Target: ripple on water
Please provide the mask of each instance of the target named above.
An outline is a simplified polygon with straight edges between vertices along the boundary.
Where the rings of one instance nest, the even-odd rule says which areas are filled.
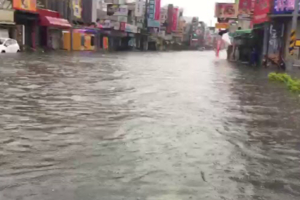
[[[212,200],[229,199],[297,200],[300,196],[299,167],[299,101],[277,85],[268,83],[266,70],[255,70],[245,66],[237,66],[222,59],[215,59],[213,52],[140,52],[105,54],[78,53],[18,54],[0,58],[0,200],[26,200],[83,199],[87,200],[104,199],[156,199],[208,199]]]

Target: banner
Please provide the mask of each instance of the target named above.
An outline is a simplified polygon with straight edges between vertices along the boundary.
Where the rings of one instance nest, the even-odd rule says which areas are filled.
[[[143,0],[136,0],[135,9],[135,16],[138,17],[142,17],[144,12],[143,6],[144,4],[143,5]]]
[[[172,31],[176,31],[177,30],[178,18],[178,13],[179,9],[178,8],[174,8],[173,13],[173,20]]]
[[[268,15],[270,11],[270,6],[271,0],[257,0],[257,4],[256,2],[255,7],[252,22],[254,24],[258,24],[263,23],[269,21],[269,19]]]
[[[160,14],[161,4],[161,0],[156,0],[155,3],[155,20],[158,20],[159,22],[160,18]]]
[[[251,16],[252,8],[252,4],[253,0],[240,0],[239,2],[238,17],[243,19],[244,18],[250,18]]]
[[[107,7],[107,15],[110,16],[114,15],[115,16],[127,16],[128,14],[128,7],[127,5],[113,4],[108,4]]]
[[[290,14],[294,11],[295,5],[294,7],[295,3],[295,0],[274,0],[274,4],[273,13],[276,14]],[[300,3],[299,4],[300,6]],[[300,7],[299,8],[300,10]]]
[[[13,0],[13,9],[18,10],[28,11],[35,12],[37,11],[36,6],[36,0]]]
[[[82,7],[81,0],[73,0],[73,16],[78,19],[81,19],[82,17]]]
[[[237,9],[237,5],[233,3],[216,3],[215,10],[215,17],[218,18],[237,18],[237,13],[238,15]]]

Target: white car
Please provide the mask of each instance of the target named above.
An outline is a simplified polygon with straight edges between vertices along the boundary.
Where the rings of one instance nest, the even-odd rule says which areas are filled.
[[[8,38],[0,38],[0,53],[16,53],[20,51],[20,47],[17,42],[16,40]]]

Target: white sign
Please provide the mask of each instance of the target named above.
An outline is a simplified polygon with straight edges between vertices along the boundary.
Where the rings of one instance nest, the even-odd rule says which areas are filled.
[[[135,15],[136,17],[140,17],[143,16],[143,0],[136,0],[135,9]]]
[[[0,14],[1,12],[0,17],[0,21],[3,22],[9,22],[10,24],[14,24],[14,11],[12,10],[4,10],[0,9]]]
[[[120,30],[120,22],[114,22],[114,30]]]
[[[103,24],[102,23],[103,27],[104,28],[109,28],[113,27],[113,25],[110,20],[105,20]]]
[[[125,28],[125,32],[136,33],[138,32],[138,27],[133,25],[129,24],[126,23]]]
[[[166,34],[165,35],[165,31],[161,31],[161,29],[158,34],[159,37],[164,38]]]
[[[118,16],[118,22],[123,22],[127,23],[127,16]]]
[[[113,5],[109,5],[108,9],[112,6],[113,9],[115,9],[114,12],[114,14],[112,15],[117,16],[127,16],[128,14],[128,6],[126,5],[113,4]]]

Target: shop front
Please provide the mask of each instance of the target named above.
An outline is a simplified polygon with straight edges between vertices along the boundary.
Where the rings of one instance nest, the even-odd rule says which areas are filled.
[[[281,64],[282,59],[288,62],[292,60],[297,59],[299,52],[295,51],[290,52],[290,43],[292,28],[292,14],[294,11],[294,7],[288,6],[290,4],[281,5],[279,1],[274,1],[271,10],[269,27],[268,31],[267,56],[269,62],[267,64],[268,66],[273,65],[277,66]],[[297,40],[300,36],[299,31],[299,20],[296,32],[296,36]],[[287,2],[291,4],[291,0]],[[287,64],[288,67],[292,65]]]
[[[73,30],[73,49],[71,50],[78,51],[93,51],[97,50],[97,40],[96,38],[98,34],[99,30],[95,28],[85,27],[81,27],[83,28],[78,28]],[[70,42],[71,40],[70,35],[70,31],[66,30],[64,31],[63,32],[63,49],[68,50],[72,49],[71,48]]]
[[[62,39],[63,35],[63,30],[69,29],[71,28],[71,24],[65,19],[61,18],[59,13],[54,11],[43,9],[38,9],[39,17],[39,24],[40,28],[39,29],[40,37],[39,44],[42,48],[51,49],[55,50],[64,48],[63,47],[63,43]]]
[[[269,36],[270,20],[269,16],[271,9],[271,5],[272,5],[270,0],[261,0],[260,4],[255,4],[255,7],[254,12],[252,17],[253,31],[255,38],[256,45],[256,49],[259,55],[259,61],[261,64],[263,60],[267,57],[268,57],[268,42]],[[263,5],[265,6],[260,6]]]
[[[122,43],[125,44],[126,49],[133,49],[137,48],[137,42],[138,38],[137,40],[138,27],[134,25],[128,24],[126,22],[125,29],[126,34],[127,32],[127,37],[123,39],[122,38]]]
[[[12,10],[0,9],[0,37],[9,38],[16,38],[15,29],[14,14],[14,10]]]
[[[36,2],[31,0],[28,4],[24,5],[21,0],[13,0],[13,9],[15,9],[14,16],[14,20],[16,25],[18,25],[17,28],[17,40],[22,49],[35,49],[38,42],[38,27],[37,29],[38,23],[38,15],[36,7]]]

